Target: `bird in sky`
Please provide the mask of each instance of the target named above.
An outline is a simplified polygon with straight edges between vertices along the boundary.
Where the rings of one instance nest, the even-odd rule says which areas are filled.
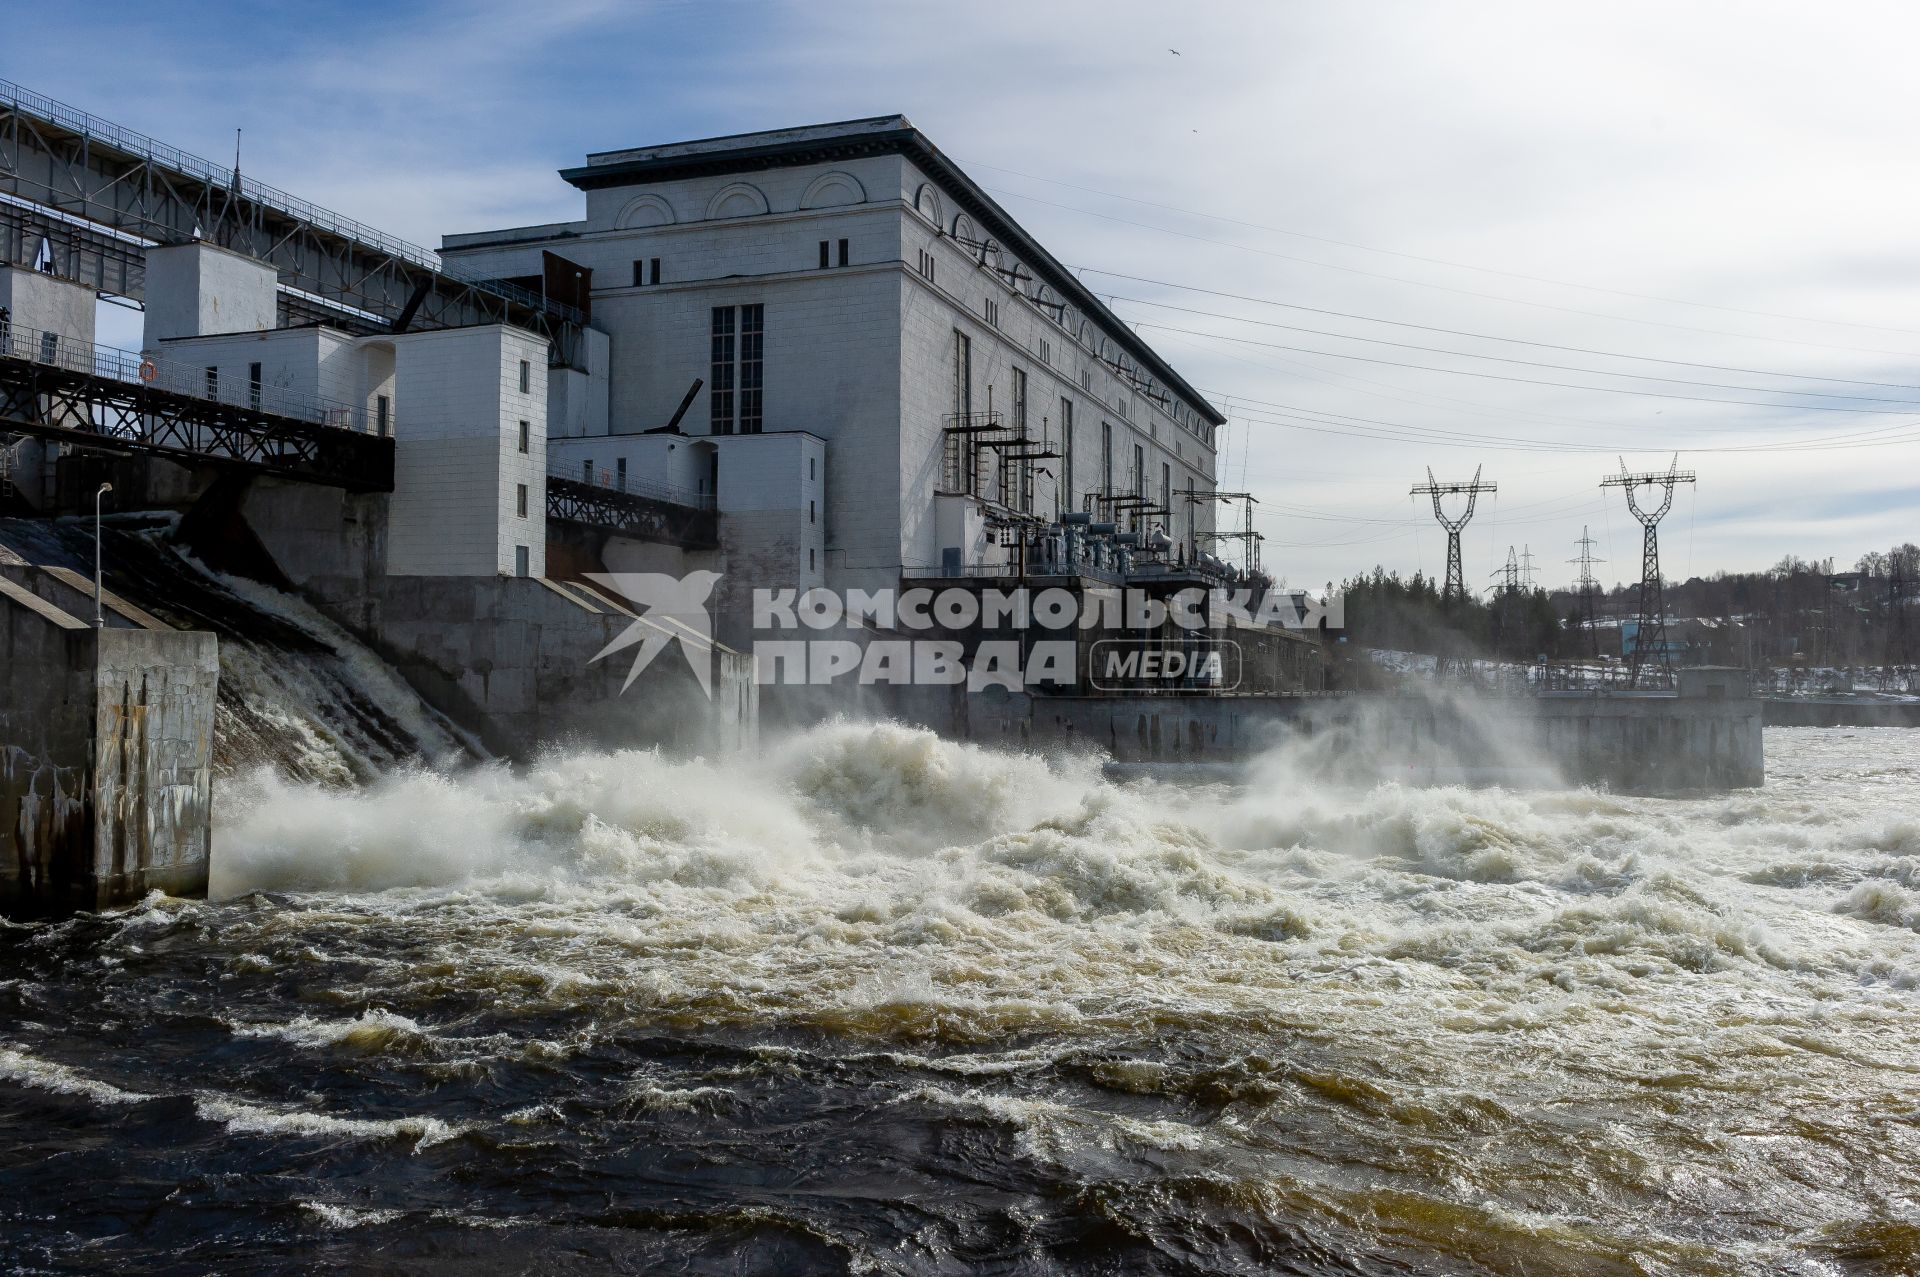
[[[1169,48],[1168,52],[1174,56],[1183,56],[1179,50]]]

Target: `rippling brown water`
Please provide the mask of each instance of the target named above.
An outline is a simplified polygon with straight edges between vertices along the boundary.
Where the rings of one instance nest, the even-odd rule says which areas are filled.
[[[1690,799],[1345,785],[1285,756],[1245,788],[1108,784],[1093,767],[991,755],[890,726],[837,725],[791,740],[762,759],[679,764],[644,755],[570,756],[524,774],[408,775],[356,793],[295,788],[263,777],[228,789],[216,851],[216,899],[0,932],[0,1255],[22,1271],[266,1271],[344,1266],[396,1271],[1609,1273],[1903,1273],[1920,1262],[1920,732],[1770,731],[1766,790]]]

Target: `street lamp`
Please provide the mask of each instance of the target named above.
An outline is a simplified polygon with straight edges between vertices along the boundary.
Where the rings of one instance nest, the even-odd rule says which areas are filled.
[[[110,482],[102,482],[96,491],[95,528],[95,537],[94,610],[93,626],[97,629],[105,628],[102,607],[101,536],[101,499],[114,488]]]

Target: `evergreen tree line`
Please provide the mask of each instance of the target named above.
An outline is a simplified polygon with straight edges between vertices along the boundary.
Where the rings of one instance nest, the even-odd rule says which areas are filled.
[[[1789,554],[1764,572],[1722,572],[1664,584],[1669,637],[1685,643],[1691,660],[1759,667],[1797,663],[1827,666],[1920,664],[1920,547],[1911,542],[1863,555],[1850,567],[1838,567],[1832,558],[1811,560]],[[1619,622],[1637,620],[1638,582],[1603,588],[1595,598],[1596,629],[1589,632],[1582,623],[1581,602],[1571,589],[1503,588],[1443,606],[1440,581],[1417,571],[1409,578],[1377,566],[1342,583],[1347,641],[1359,646],[1443,655],[1470,653],[1515,660],[1557,660],[1621,654]]]

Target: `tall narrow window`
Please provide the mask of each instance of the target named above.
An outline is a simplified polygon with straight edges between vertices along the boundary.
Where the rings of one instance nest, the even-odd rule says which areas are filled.
[[[764,307],[761,303],[740,306],[739,428],[741,433],[761,433],[763,427]]]
[[[1110,422],[1102,421],[1101,426],[1102,454],[1102,495],[1110,497],[1116,495],[1114,491],[1113,442],[1112,428]]]
[[[1173,536],[1174,520],[1174,513],[1172,501],[1171,470],[1169,463],[1162,463],[1161,488],[1160,504],[1165,512],[1163,516],[1165,530],[1169,536]]]
[[[1070,399],[1062,397],[1060,404],[1062,471],[1060,482],[1057,486],[1057,513],[1064,513],[1075,508],[1076,495],[1074,488],[1074,425],[1073,404]]]
[[[49,331],[43,331],[41,335],[40,350],[40,362],[51,364],[56,361],[58,350],[59,334]]]
[[[618,490],[624,493],[627,489],[627,457],[621,457],[616,460],[616,474],[615,485]]]
[[[515,548],[516,577],[525,578],[530,577],[530,547],[518,544]]]
[[[658,285],[661,281],[661,259],[656,257],[650,259],[650,277],[649,282],[654,285]]]
[[[827,269],[830,265],[830,245],[828,240],[818,241],[818,264],[820,269]]]
[[[390,397],[384,394],[376,396],[376,432],[381,437],[387,437],[391,430],[391,404]]]
[[[1145,488],[1144,449],[1142,445],[1135,444],[1133,448],[1133,461],[1131,479],[1131,495],[1138,497],[1144,496]]]
[[[1011,460],[1013,491],[1003,493],[1003,499],[1010,506],[1023,512],[1031,511],[1032,464],[1027,459]],[[1012,388],[1012,425],[1016,439],[1025,439],[1028,416],[1028,378],[1025,369],[1016,367],[1011,370]]]
[[[519,483],[516,487],[516,510],[518,517],[525,518],[528,514],[528,485]]]
[[[206,397],[211,400],[217,400],[219,393],[219,371],[217,366],[207,366],[205,370]]]
[[[262,364],[258,362],[249,363],[249,407],[256,411],[260,411],[262,399]]]
[[[633,269],[632,278],[632,286],[637,287],[644,286],[646,282],[646,259],[635,259],[632,264]]]
[[[849,239],[841,238],[837,242],[838,265],[844,267],[849,264]]]
[[[524,394],[531,393],[531,363],[526,360],[521,360],[518,365],[519,371],[518,375],[519,391]]]
[[[970,337],[956,329],[954,333],[953,360],[952,370],[953,380],[952,412],[963,417],[971,414],[971,346]]]
[[[734,306],[714,307],[711,314],[711,362],[709,387],[711,434],[733,434],[735,427],[735,382],[737,351],[736,314]]]
[[[530,422],[522,419],[518,424],[518,453],[525,454],[530,454]]]
[[[591,459],[583,459],[582,482],[590,485],[593,481],[593,463]]]

